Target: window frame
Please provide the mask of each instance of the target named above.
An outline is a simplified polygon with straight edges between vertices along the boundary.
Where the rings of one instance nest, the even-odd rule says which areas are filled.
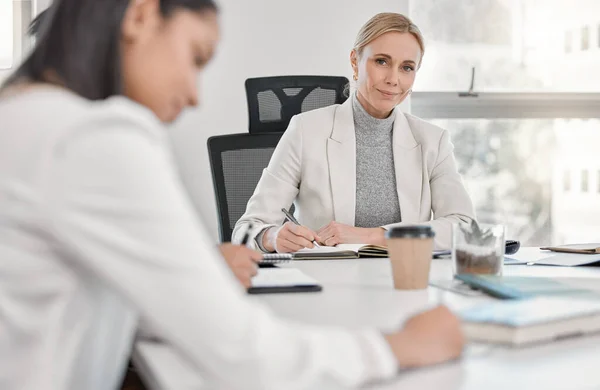
[[[519,92],[484,92],[469,94],[454,92],[424,92],[414,91],[411,96],[410,108],[412,114],[424,119],[576,119],[595,119],[600,118],[600,93],[556,92],[545,92],[541,93]]]
[[[583,193],[588,193],[589,191],[590,178],[589,171],[588,169],[582,169],[580,173],[580,192]]]
[[[5,70],[11,70],[14,66],[15,62],[14,53],[14,37],[15,15],[14,7],[15,7],[14,1],[10,0],[6,3],[10,11],[6,14],[6,18],[8,22],[8,27],[9,33],[8,33],[9,45],[8,61],[4,64],[0,63],[0,71]],[[0,23],[4,22],[3,18],[0,18]]]

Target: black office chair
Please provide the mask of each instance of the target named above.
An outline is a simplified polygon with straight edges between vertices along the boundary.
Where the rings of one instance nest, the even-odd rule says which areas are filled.
[[[283,133],[251,134],[238,134],[215,136],[209,138],[207,142],[216,200],[219,217],[219,230],[221,242],[229,242],[236,223],[246,210],[247,203],[254,191],[262,174],[263,169],[267,167],[273,152]]]
[[[347,98],[345,91],[348,81],[346,77],[332,76],[278,76],[274,77],[248,78],[245,83],[249,114],[249,133],[280,132],[285,131],[292,117],[297,114],[315,109],[345,102]]]

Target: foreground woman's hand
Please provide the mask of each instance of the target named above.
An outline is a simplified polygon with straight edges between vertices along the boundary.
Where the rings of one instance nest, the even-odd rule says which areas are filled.
[[[401,367],[417,367],[439,363],[454,359],[461,355],[464,344],[464,337],[461,330],[459,319],[444,306],[440,306],[436,308],[417,315],[408,320],[400,331],[385,336]]]
[[[250,249],[245,246],[230,244],[232,243],[226,243],[219,246],[219,249],[227,264],[238,280],[245,288],[249,288],[251,285],[251,278],[257,274],[258,268],[257,264],[262,258],[262,254],[256,251]]]

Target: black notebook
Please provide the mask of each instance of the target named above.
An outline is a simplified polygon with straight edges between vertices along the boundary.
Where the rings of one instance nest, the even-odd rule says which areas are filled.
[[[276,293],[303,292],[317,292],[322,290],[322,286],[315,280],[298,269],[292,268],[259,268],[257,275],[252,278],[251,282],[251,286],[248,290],[248,293],[253,294]]]

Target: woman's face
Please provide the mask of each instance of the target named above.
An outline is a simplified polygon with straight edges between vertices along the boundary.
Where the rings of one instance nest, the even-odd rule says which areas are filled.
[[[358,99],[368,113],[376,118],[386,118],[392,110],[406,98],[412,89],[422,53],[416,38],[411,33],[389,32],[377,38],[367,45],[360,54],[353,50],[351,54],[351,64],[355,73],[358,77],[357,84]]]
[[[212,57],[219,37],[217,18],[216,13],[212,11],[197,12],[183,9],[174,11],[168,18],[164,18],[160,12],[158,0],[133,1],[126,14],[122,26],[122,64],[124,88],[124,94],[131,99],[147,107],[154,112],[162,122],[172,122],[180,115],[184,108],[198,105],[198,74]]]

